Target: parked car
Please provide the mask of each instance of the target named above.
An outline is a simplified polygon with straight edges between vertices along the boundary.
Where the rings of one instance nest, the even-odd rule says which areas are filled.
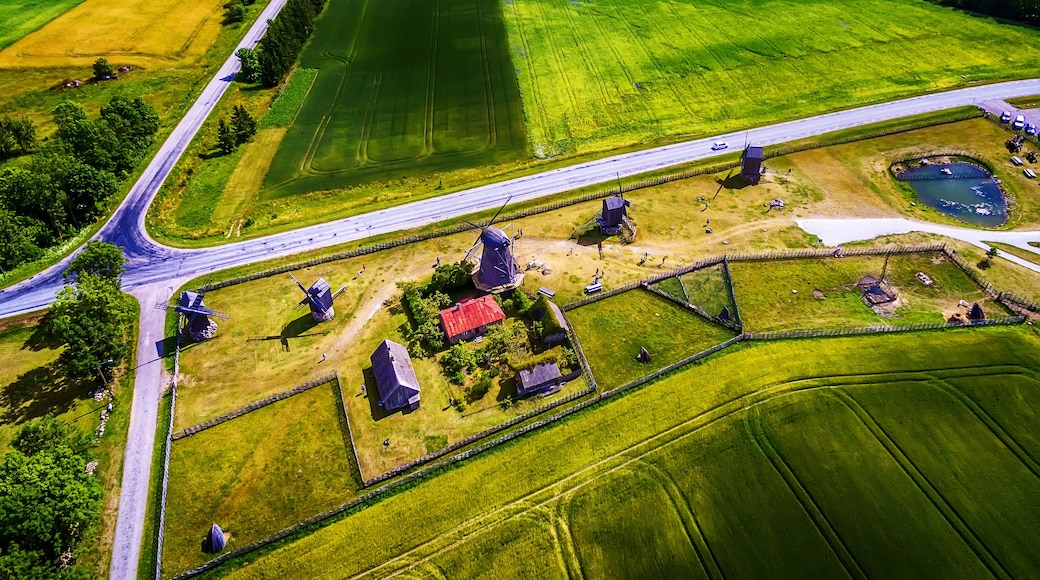
[[[1025,133],[1028,135],[1036,135],[1037,133],[1037,127],[1036,125],[1031,123],[1027,123],[1025,127]]]
[[[1012,124],[1012,128],[1015,130],[1019,130],[1023,128],[1025,124],[1025,119],[1023,115],[1018,115]]]
[[[714,151],[723,150],[728,148],[728,144],[726,142],[718,141],[719,142],[714,142],[711,148]]]
[[[1007,123],[1011,121],[1012,117],[1011,113],[1006,111],[1001,114],[1000,119],[1002,123]]]

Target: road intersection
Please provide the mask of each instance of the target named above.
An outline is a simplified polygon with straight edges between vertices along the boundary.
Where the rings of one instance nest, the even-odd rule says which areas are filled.
[[[836,112],[819,116],[608,157],[274,235],[208,248],[187,250],[164,246],[151,239],[145,228],[146,211],[161,186],[239,70],[238,58],[232,56],[226,61],[170,135],[117,210],[94,238],[120,245],[128,259],[123,288],[139,299],[141,312],[133,399],[110,576],[115,579],[136,579],[142,540],[160,399],[164,389],[161,347],[166,313],[153,307],[169,301],[174,291],[192,278],[219,270],[341,244],[498,207],[507,199],[522,202],[669,167],[728,153],[711,149],[712,142],[775,144],[884,121],[961,106],[1040,93],[1040,78],[965,88]],[[860,239],[849,235],[871,236],[908,231],[934,231],[979,245],[982,240],[1005,241],[1030,250],[1025,242],[1040,238],[1040,234],[986,232],[980,237],[968,230],[900,220],[860,220],[860,226],[849,220],[799,220],[799,226],[831,243]],[[0,317],[41,309],[50,304],[61,287],[66,260],[35,276],[0,292]],[[272,0],[238,46],[253,47],[286,0]],[[1011,260],[1026,266],[1027,262],[1008,255]]]

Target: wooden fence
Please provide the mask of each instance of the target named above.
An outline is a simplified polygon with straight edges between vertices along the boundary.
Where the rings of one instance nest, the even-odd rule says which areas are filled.
[[[856,336],[860,335],[928,331],[981,326],[1012,325],[1021,324],[1026,321],[1026,316],[1012,316],[981,320],[962,324],[946,322],[930,323],[922,323],[906,325],[878,326],[837,329],[822,329],[782,331],[753,333],[745,333],[746,340],[757,341],[810,338]]]
[[[1036,313],[1040,312],[1040,304],[1021,297],[1009,292],[1001,292],[997,298],[1000,301],[1007,304],[1008,303],[1031,312]]]
[[[173,435],[173,441],[193,435],[274,403],[288,398],[327,383],[338,380],[338,374],[331,373],[290,389],[251,403],[245,406],[205,422],[186,428]]]
[[[173,439],[173,429],[177,391],[177,378],[179,374],[179,356],[181,340],[182,314],[178,313],[176,332],[173,375],[171,381],[171,390],[170,415],[167,426],[167,431],[163,451],[163,468],[160,487],[160,492],[158,515],[158,526],[156,542],[156,557],[155,580],[161,580],[161,573],[165,524],[165,513],[167,498],[170,458],[170,452]]]
[[[353,463],[357,476],[358,480],[364,484],[364,478],[362,473],[350,422],[345,393],[337,372],[335,372],[335,380],[341,405],[342,416],[346,427],[351,455],[353,459]]]

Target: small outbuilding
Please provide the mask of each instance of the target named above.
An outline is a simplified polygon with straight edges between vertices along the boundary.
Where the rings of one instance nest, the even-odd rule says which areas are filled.
[[[502,323],[505,318],[505,314],[492,295],[484,295],[479,298],[464,300],[447,309],[440,312],[441,324],[447,336],[448,342],[453,345],[464,340],[471,340],[479,336],[483,336],[490,325]]]
[[[387,411],[394,411],[398,409],[417,410],[420,404],[420,387],[407,349],[402,345],[390,340],[384,340],[377,348],[370,358],[378,392],[380,406]]]
[[[758,184],[761,177],[762,167],[762,163],[764,159],[764,152],[762,146],[748,145],[742,154],[741,159],[741,175],[745,181],[751,184]]]
[[[517,386],[518,394],[522,397],[553,390],[561,385],[562,375],[556,362],[537,364],[530,369],[523,369],[519,371]]]
[[[971,308],[968,315],[969,320],[973,322],[981,321],[985,320],[985,316],[984,312],[978,303],[974,303]]]
[[[224,550],[226,546],[226,535],[218,524],[213,523],[202,543],[202,548],[204,552],[211,554],[215,554]]]

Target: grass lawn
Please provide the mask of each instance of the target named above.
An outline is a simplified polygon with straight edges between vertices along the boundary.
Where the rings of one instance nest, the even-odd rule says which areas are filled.
[[[1040,366],[1040,339],[1032,328],[1004,328],[756,344],[718,355],[629,394],[489,452],[303,537],[223,571],[233,579],[316,575],[333,568],[343,576],[417,575],[432,570],[449,577],[461,575],[486,557],[493,567],[534,566],[542,577],[612,574],[647,576],[683,568],[682,577],[835,577],[853,575],[976,578],[999,570],[1013,577],[1034,575],[1040,564],[1028,541],[1040,532],[1040,514],[1033,498],[1040,490],[1032,457],[1018,452],[1016,435],[1030,429],[1039,400],[1035,375]],[[1036,453],[1036,437],[1020,442],[1022,448]],[[972,411],[975,396],[986,413]]]
[[[163,563],[167,576],[200,564],[209,557],[201,551],[201,542],[211,523],[216,522],[230,535],[229,548],[238,548],[350,499],[361,486],[356,480],[337,389],[334,384],[326,384],[273,404],[172,444]]]
[[[300,60],[302,66],[317,69],[318,74],[267,175],[262,197],[275,198],[322,190],[339,189],[369,180],[385,180],[461,167],[489,165],[523,156],[526,143],[521,107],[499,3],[491,0],[450,0],[435,6],[415,0],[397,0],[372,4],[358,0],[330,3],[316,24],[315,31]],[[400,39],[388,47],[386,37]]]
[[[59,12],[52,12],[48,23],[14,43],[0,53],[0,68],[46,68],[76,66],[89,67],[97,57],[105,57],[116,66],[127,64],[149,68],[194,64],[216,40],[221,30],[224,3],[218,0],[187,3],[165,0],[149,2],[132,0],[113,5],[109,0],[86,0],[81,3],[65,1],[55,4],[65,8]],[[31,10],[37,12],[41,9],[34,6]]]
[[[690,302],[714,314],[718,315],[724,308],[728,308],[732,316],[735,309],[730,292],[728,278],[722,265],[720,264],[685,274],[679,278]]]
[[[1040,107],[1040,95],[1033,95],[1024,97],[1008,99],[1005,101],[1009,104],[1017,108],[1028,109],[1036,108]]]
[[[1012,245],[995,242],[984,242],[998,249],[1000,253],[1006,253],[1023,259],[1034,264],[1040,265],[1040,253],[1033,252],[1022,249]]]
[[[776,0],[737,5],[720,0],[692,4],[672,0],[651,4],[629,0],[574,2],[567,0],[517,0],[504,6],[531,142],[536,155],[557,155],[650,142],[672,135],[716,133],[873,102],[980,81],[1031,75],[1034,67],[1026,47],[1040,48],[1040,38],[1034,30],[912,0],[857,0],[853,2]],[[1007,45],[1017,45],[1024,50],[1006,51]]]
[[[737,262],[730,265],[737,297],[745,327],[748,331],[757,332],[804,329],[822,329],[943,322],[956,312],[965,314],[966,310],[957,306],[959,301],[978,302],[990,318],[1009,315],[1002,306],[992,301],[955,265],[940,254],[892,255],[889,261],[886,279],[895,289],[898,299],[886,311],[886,317],[879,316],[862,301],[860,289],[854,285],[863,276],[879,277],[886,259],[882,256],[831,258],[761,262]],[[935,282],[929,288],[915,278],[917,272],[924,272]],[[815,297],[814,291],[822,291],[823,297]]]
[[[639,289],[601,300],[567,312],[601,390],[617,387],[732,338],[734,334],[727,329],[712,323],[664,298],[647,291]],[[636,359],[641,347],[646,347],[652,358],[650,363],[640,363]]]
[[[60,1],[34,0],[3,0],[0,4],[0,49],[5,48],[23,37],[35,31],[50,21],[84,1],[82,0],[64,0]]]

